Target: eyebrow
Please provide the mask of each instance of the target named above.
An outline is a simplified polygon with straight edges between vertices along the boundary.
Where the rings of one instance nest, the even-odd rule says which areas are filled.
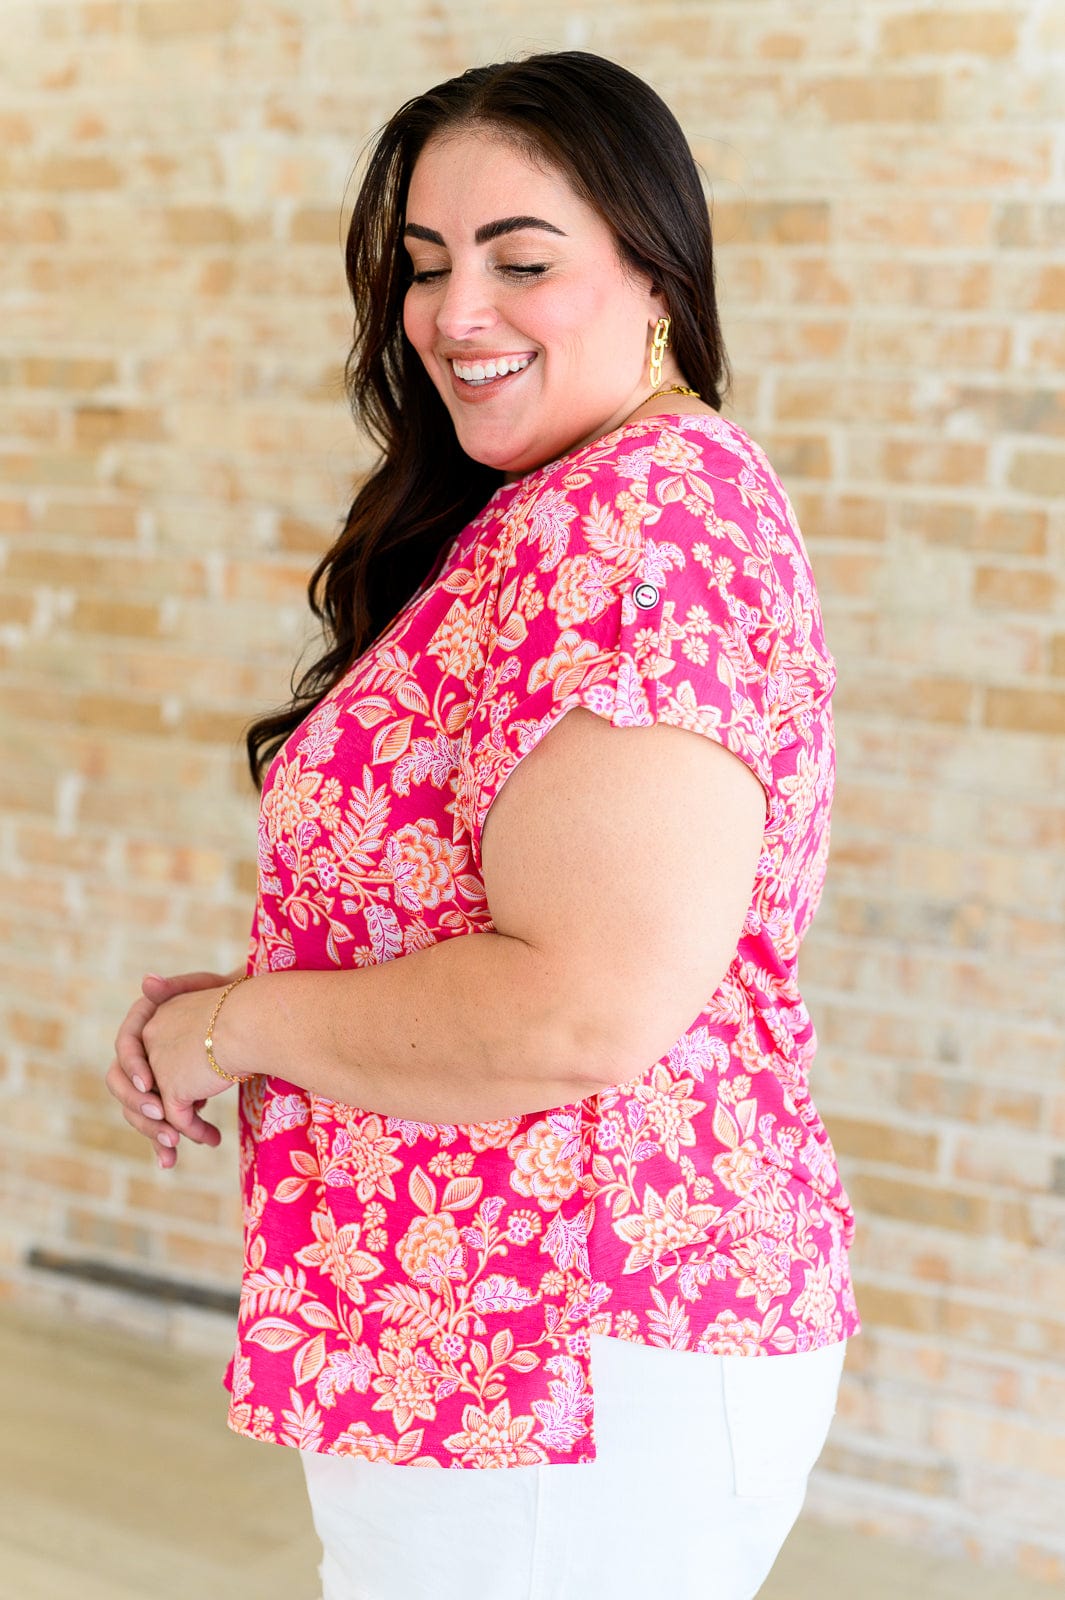
[[[475,243],[480,245],[512,232],[528,229],[540,229],[566,238],[563,231],[545,220],[536,217],[520,215],[503,218],[482,225],[476,229],[474,237]],[[431,243],[444,246],[444,239],[440,232],[409,222],[405,227],[404,234]]]

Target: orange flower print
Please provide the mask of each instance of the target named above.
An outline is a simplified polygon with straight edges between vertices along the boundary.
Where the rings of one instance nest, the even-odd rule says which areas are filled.
[[[402,1169],[403,1163],[392,1154],[401,1144],[400,1138],[386,1136],[380,1116],[372,1114],[360,1120],[348,1122],[334,1142],[334,1155],[340,1154],[345,1168],[355,1177],[357,1198],[364,1203],[370,1201],[376,1193],[381,1193],[390,1201],[396,1198],[392,1175]]]
[[[663,1254],[682,1248],[695,1241],[703,1231],[720,1213],[720,1207],[703,1204],[690,1204],[686,1185],[680,1182],[663,1198],[649,1184],[644,1191],[642,1215],[627,1217],[613,1224],[615,1233],[631,1247],[623,1269],[626,1274],[642,1270]]]
[[[576,630],[568,629],[557,637],[556,649],[550,655],[536,662],[530,671],[528,685],[530,693],[547,683],[553,683],[553,698],[559,702],[588,679],[588,664],[599,652],[591,639],[581,639]]]
[[[472,685],[475,676],[483,666],[483,653],[476,633],[476,613],[468,609],[461,599],[457,598],[426,648],[428,654],[436,660],[444,673],[459,678]]]
[[[316,795],[323,781],[323,773],[316,771],[303,772],[299,756],[295,760],[279,769],[262,800],[261,817],[271,844],[297,834],[303,821],[319,822],[321,807]]]
[[[461,1280],[466,1276],[464,1250],[452,1213],[442,1212],[437,1214],[415,1217],[395,1249],[403,1268],[411,1279],[437,1288],[444,1279]]]
[[[757,1355],[761,1352],[759,1324],[751,1319],[739,1318],[732,1310],[723,1310],[699,1338],[696,1347],[697,1351],[721,1355]]]
[[[527,621],[533,621],[542,612],[545,602],[544,597],[539,587],[539,581],[537,573],[528,573],[522,581],[519,591],[518,608]]]
[[[733,1261],[740,1280],[737,1290],[737,1298],[753,1297],[758,1310],[765,1313],[773,1299],[786,1293],[790,1287],[790,1258],[787,1249],[769,1234],[759,1234],[735,1244],[732,1251]]]
[[[395,1427],[401,1432],[409,1429],[414,1419],[431,1420],[436,1414],[430,1377],[418,1364],[415,1350],[408,1347],[402,1347],[394,1351],[382,1349],[379,1355],[381,1375],[373,1379],[373,1389],[381,1396],[373,1405],[374,1411],[388,1411],[392,1413]]]
[[[705,1103],[692,1098],[694,1082],[687,1078],[675,1079],[666,1067],[659,1065],[655,1068],[650,1082],[636,1087],[633,1097],[644,1104],[647,1110],[647,1124],[657,1135],[664,1150],[672,1161],[678,1161],[680,1146],[695,1146],[697,1137],[691,1119],[705,1109]]]
[[[715,1175],[724,1186],[737,1195],[746,1196],[765,1175],[765,1169],[754,1141],[747,1139],[734,1150],[728,1150],[714,1158],[713,1167]]]
[[[397,902],[406,910],[416,912],[424,908],[436,908],[442,900],[454,898],[453,844],[439,835],[435,822],[420,818],[417,823],[404,825],[392,834],[387,844],[387,858],[393,875]]]
[[[698,471],[702,465],[702,458],[700,450],[694,441],[690,441],[674,432],[663,432],[656,444],[655,458],[656,463],[677,473],[686,473]]]
[[[491,1149],[504,1148],[514,1136],[519,1126],[519,1119],[500,1119],[467,1125],[459,1125],[458,1132],[468,1140],[473,1151],[479,1154]]]
[[[536,1418],[531,1415],[511,1418],[509,1402],[505,1398],[489,1413],[472,1403],[463,1409],[462,1430],[447,1437],[443,1443],[467,1464],[475,1467],[494,1468],[529,1465],[545,1462],[548,1458],[539,1447],[529,1442],[529,1436],[536,1424]]]
[[[548,597],[548,603],[556,612],[560,628],[570,628],[600,616],[614,598],[607,570],[595,556],[578,555],[564,559],[560,562],[555,582]]]
[[[302,1265],[319,1269],[357,1305],[365,1301],[364,1283],[376,1277],[384,1270],[381,1262],[376,1256],[359,1249],[360,1229],[356,1223],[338,1226],[332,1214],[326,1211],[315,1211],[310,1219],[317,1243],[306,1246],[295,1253],[295,1259]]]
[[[579,1179],[575,1164],[579,1135],[579,1125],[575,1130],[567,1116],[558,1114],[533,1124],[508,1145],[507,1152],[514,1164],[510,1177],[510,1186],[524,1196],[536,1199],[544,1210],[554,1210],[573,1194],[578,1185]]]

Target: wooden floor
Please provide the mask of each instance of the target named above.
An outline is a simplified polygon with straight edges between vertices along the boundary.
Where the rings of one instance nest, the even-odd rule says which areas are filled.
[[[148,1319],[142,1336],[0,1306],[0,1406],[4,1443],[0,1458],[0,1600],[286,1600],[318,1600],[317,1551],[296,1452],[241,1440],[226,1429],[220,1349],[194,1355],[162,1346]],[[896,1600],[912,1591],[923,1600],[1049,1600],[1052,1590],[1006,1574],[993,1574],[800,1519],[759,1600]]]

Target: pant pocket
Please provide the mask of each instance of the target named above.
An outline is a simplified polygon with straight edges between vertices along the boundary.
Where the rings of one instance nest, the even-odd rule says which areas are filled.
[[[766,1357],[723,1356],[721,1360],[724,1406],[732,1453],[735,1495],[742,1497],[761,1497],[776,1494],[804,1483],[822,1450],[834,1414],[847,1341],[813,1351]]]

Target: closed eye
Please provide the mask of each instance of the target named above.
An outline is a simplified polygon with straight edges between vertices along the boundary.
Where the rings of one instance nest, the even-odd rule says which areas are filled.
[[[502,264],[499,269],[503,273],[519,277],[536,277],[545,273],[548,269],[547,264],[512,265]],[[410,281],[413,284],[423,284],[428,283],[444,275],[448,269],[429,269],[412,273]]]

